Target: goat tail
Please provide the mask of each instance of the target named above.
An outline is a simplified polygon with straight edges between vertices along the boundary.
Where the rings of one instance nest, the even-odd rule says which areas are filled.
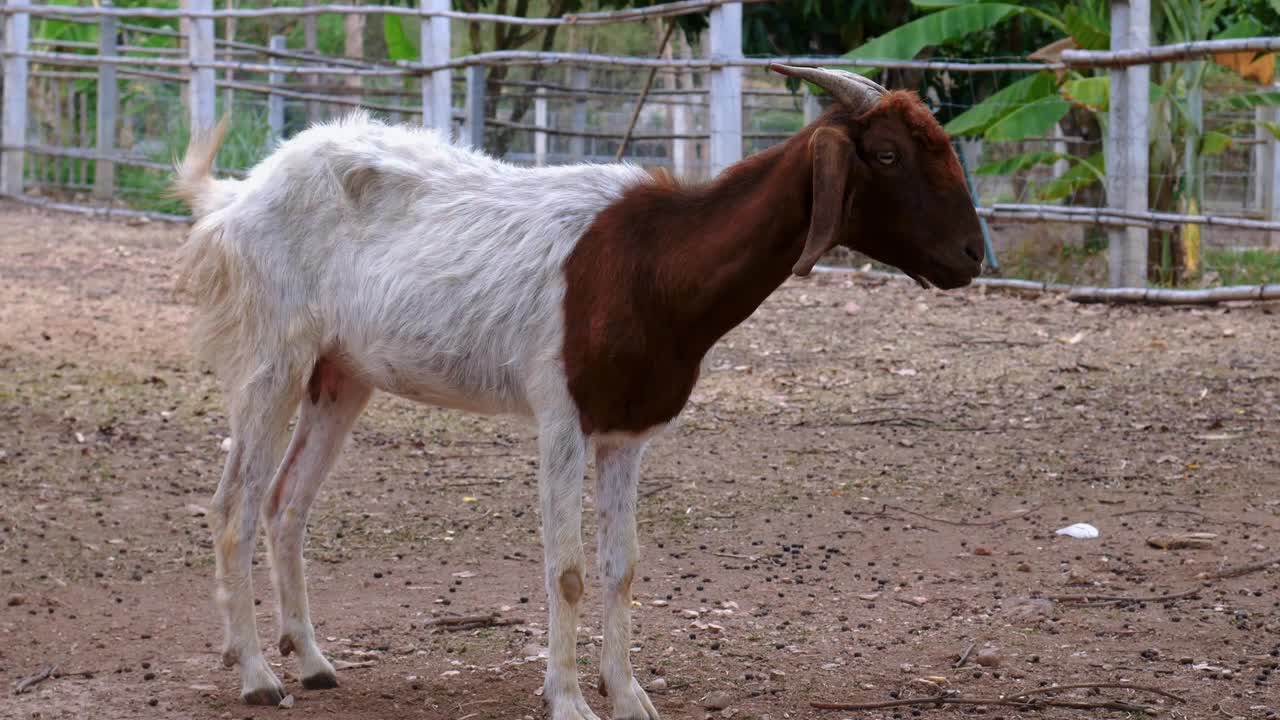
[[[177,164],[174,180],[169,190],[173,196],[183,200],[197,217],[206,215],[224,204],[227,199],[226,194],[218,192],[218,182],[212,175],[215,158],[224,140],[230,124],[230,114],[224,116],[212,130],[193,133],[182,161]]]
[[[236,199],[239,181],[215,179],[212,174],[214,158],[227,130],[229,116],[224,116],[214,130],[193,137],[177,170],[170,191],[193,209],[194,222],[187,239],[179,250],[177,290],[194,301],[193,326],[193,347],[197,359],[207,364],[234,390],[248,382],[257,369],[257,357],[268,323],[261,313],[265,292],[259,275],[237,240],[228,210]]]

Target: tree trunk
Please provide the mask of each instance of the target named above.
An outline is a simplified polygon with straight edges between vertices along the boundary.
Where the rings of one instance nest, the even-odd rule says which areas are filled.
[[[364,60],[364,34],[367,16],[360,14],[350,14],[345,17],[344,32],[344,54],[348,59]],[[362,78],[358,76],[348,76],[344,83],[350,87],[357,88],[362,87]],[[352,4],[358,5],[362,4],[360,0],[353,0]]]

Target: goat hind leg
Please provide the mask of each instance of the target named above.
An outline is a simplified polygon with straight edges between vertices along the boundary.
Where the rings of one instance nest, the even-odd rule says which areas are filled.
[[[339,453],[352,426],[370,398],[372,388],[345,372],[333,362],[322,358],[317,364],[308,383],[308,399],[304,399],[292,440],[278,471],[264,515],[271,558],[273,582],[276,588],[279,625],[279,650],[283,656],[296,652],[300,659],[302,683],[305,689],[325,689],[337,686],[336,674],[316,642],[314,630],[310,617],[302,552],[309,509]]]
[[[216,598],[223,619],[225,642],[222,655],[224,665],[240,665],[241,699],[248,704],[275,705],[284,697],[283,687],[263,657],[255,623],[252,575],[252,558],[257,538],[257,522],[266,490],[282,452],[289,419],[297,405],[301,383],[287,372],[269,369],[258,374],[233,397],[230,414],[234,443],[213,501],[210,515],[213,527],[217,577]]]
[[[603,643],[601,660],[600,691],[611,700],[614,720],[659,720],[659,715],[645,692],[635,679],[630,658],[631,636],[631,588],[638,552],[635,516],[639,468],[645,447],[643,440],[618,444],[598,444],[596,449],[597,469],[596,499],[598,532],[598,553],[603,599]]]

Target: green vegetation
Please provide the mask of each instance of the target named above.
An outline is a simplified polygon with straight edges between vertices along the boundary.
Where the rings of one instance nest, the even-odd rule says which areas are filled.
[[[1205,251],[1205,270],[1217,273],[1220,285],[1248,285],[1270,283],[1280,283],[1280,251],[1268,249],[1255,248],[1243,250],[1209,249]]]
[[[217,159],[218,167],[226,169],[246,169],[254,165],[266,155],[270,138],[266,118],[261,112],[241,111],[232,114],[232,124]],[[146,168],[123,166],[116,171],[121,194],[136,208],[149,211],[186,215],[189,211],[181,201],[168,195],[168,186],[172,179],[170,173]],[[166,135],[161,145],[148,154],[148,161],[171,164],[184,153],[190,133],[189,128],[184,122]]]

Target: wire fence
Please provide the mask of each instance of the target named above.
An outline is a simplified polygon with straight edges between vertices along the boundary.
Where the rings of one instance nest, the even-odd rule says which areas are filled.
[[[917,89],[942,120],[956,119],[979,104],[1001,110],[971,77],[1014,79],[1088,68],[1127,68],[1212,57],[1215,52],[1274,51],[1280,40],[1265,38],[1100,52],[1067,51],[1052,63],[1013,58],[903,60],[836,57],[743,57],[740,2],[691,0],[630,10],[585,13],[557,18],[529,18],[452,11],[447,0],[423,0],[417,7],[329,5],[214,9],[211,0],[186,0],[184,9],[29,4],[29,0],[7,0],[0,10],[4,23],[4,133],[0,148],[0,193],[48,207],[116,216],[183,219],[182,208],[162,194],[171,164],[193,126],[207,126],[222,112],[232,111],[231,140],[219,159],[221,172],[241,175],[277,143],[313,123],[360,108],[395,122],[431,125],[512,162],[533,165],[612,161],[618,156],[695,180],[709,178],[737,159],[784,140],[819,115],[825,102],[766,70],[771,62],[889,71],[893,84]],[[1045,222],[1070,245],[1097,246],[1103,232],[1183,233],[1192,225],[1208,246],[1270,245],[1280,231],[1276,140],[1258,129],[1271,110],[1231,100],[1264,89],[1237,84],[1205,89],[1204,128],[1227,138],[1225,147],[1203,160],[1203,203],[1170,213],[1119,201],[1113,160],[1123,149],[1148,145],[1149,137],[1116,120],[1108,137],[1097,122],[1072,125],[1073,113],[1035,137],[962,139],[956,144],[973,176],[976,203],[994,229],[993,249],[1001,253],[1042,236]],[[316,20],[353,15],[403,18],[408,36],[419,38],[418,58],[333,55],[319,50],[312,31]],[[562,31],[561,50],[452,53],[473,22]],[[698,37],[662,32],[672,17],[710,12],[710,29]],[[1145,174],[1151,197],[1184,181],[1184,167],[1152,167]],[[631,54],[621,54],[589,33],[621,23],[630,23]],[[277,33],[254,43],[234,34],[235,20],[268,23]],[[53,22],[63,30],[54,37],[45,32]],[[1119,120],[1118,97],[1109,112]]]

